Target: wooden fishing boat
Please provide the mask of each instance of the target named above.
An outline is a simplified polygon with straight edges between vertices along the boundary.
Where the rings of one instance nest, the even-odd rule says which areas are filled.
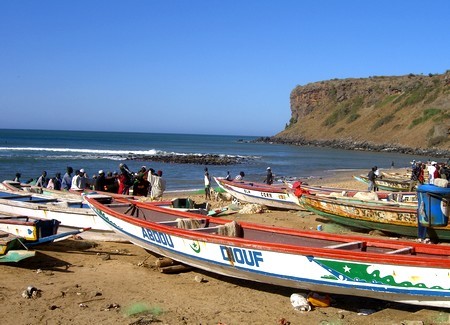
[[[84,202],[83,194],[97,194],[102,195],[106,198],[112,197],[121,198],[126,198],[146,202],[170,209],[178,209],[195,213],[212,215],[216,215],[224,210],[222,209],[213,210],[208,202],[196,203],[192,198],[174,198],[170,200],[160,201],[151,201],[150,197],[141,196],[125,195],[114,193],[90,190],[78,191],[65,191],[42,188],[8,180],[6,180],[0,183],[0,190],[6,191],[22,195],[26,195],[31,193],[35,194],[39,194],[39,197],[46,197],[65,201],[68,200],[77,202],[81,201]]]
[[[55,219],[43,219],[11,214],[1,213],[0,216],[0,230],[20,237],[28,241],[35,241],[45,237],[57,234],[60,222]]]
[[[20,241],[18,237],[6,232],[0,231],[0,263],[18,262],[24,259],[29,258],[35,256],[35,251],[29,250],[26,247],[22,246]]]
[[[282,209],[289,209],[300,210],[304,209],[300,205],[297,197],[293,193],[287,185],[278,186],[261,183],[242,181],[229,181],[222,178],[214,177],[214,179],[219,186],[221,188],[238,200],[244,202],[258,204],[270,207]]]
[[[57,234],[53,233],[45,234],[36,230],[36,237],[24,237],[18,236],[12,233],[0,230],[0,263],[18,262],[24,259],[35,256],[35,251],[30,249],[35,246],[65,239],[71,236],[76,235],[88,230],[90,228],[85,228]],[[20,224],[22,221],[18,221]]]
[[[382,177],[384,178],[377,178],[375,182],[378,188],[387,191],[393,191],[391,192],[400,191],[405,192],[417,190],[417,185],[414,181],[411,185],[411,180],[401,179],[396,179],[388,178]],[[368,177],[363,175],[357,176],[352,176],[358,181],[367,184],[369,183]]]
[[[340,294],[367,297],[418,305],[450,308],[450,279],[448,275],[450,267],[450,247],[361,236],[344,236],[320,232],[304,231],[253,224],[243,222],[239,223],[190,213],[162,208],[144,203],[116,199],[109,203],[102,203],[88,196],[86,199],[93,210],[101,218],[113,229],[127,238],[133,243],[157,254],[162,255],[185,264],[222,275],[260,282],[333,294]]]
[[[403,192],[381,191],[373,191],[342,188],[331,187],[315,185],[311,185],[299,182],[295,182],[289,185],[294,189],[300,188],[308,192],[308,194],[326,195],[337,196],[351,200],[351,199],[356,198],[356,199],[373,200],[387,202],[405,203],[417,205],[418,198],[416,191],[412,192]]]
[[[303,194],[300,200],[304,207],[310,211],[340,224],[355,228],[370,230],[379,230],[400,235],[418,237],[417,204],[409,206],[405,204],[391,202],[367,202],[356,200],[350,200],[337,197]],[[438,241],[450,241],[450,225],[446,226],[433,226],[427,227],[428,238]]]
[[[82,238],[92,240],[115,241],[119,240],[123,242],[123,238],[112,231],[104,221],[96,216],[79,195],[77,200],[71,199],[56,198],[33,193],[15,193],[8,191],[0,191],[0,213],[19,215],[33,218],[51,220],[57,220],[61,223],[58,228],[58,232],[64,232],[71,231],[83,228],[91,228],[91,231],[82,234]],[[104,199],[108,200],[110,197],[98,195],[98,199]]]

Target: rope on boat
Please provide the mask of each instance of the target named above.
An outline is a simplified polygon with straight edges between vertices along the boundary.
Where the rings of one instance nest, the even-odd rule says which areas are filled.
[[[176,219],[177,223],[177,227],[183,229],[195,229],[200,228],[201,222],[200,224],[200,220],[195,219],[183,218],[178,218]]]
[[[217,234],[219,235],[231,237],[243,237],[243,231],[241,226],[235,221],[230,222],[213,228],[217,228]],[[201,227],[201,221],[196,219],[184,218],[177,218],[176,220],[178,228],[185,229],[197,229]],[[207,229],[209,228],[204,228]]]
[[[224,224],[218,228],[218,234],[223,236],[236,237],[242,237],[243,235],[242,227],[235,221],[234,221]]]

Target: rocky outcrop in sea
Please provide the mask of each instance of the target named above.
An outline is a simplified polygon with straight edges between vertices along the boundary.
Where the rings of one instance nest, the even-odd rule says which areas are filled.
[[[168,154],[162,155],[130,155],[126,157],[126,160],[148,161],[157,162],[187,164],[210,165],[228,165],[241,164],[248,161],[252,159],[248,157],[237,156],[233,156],[210,154],[206,154],[202,155],[198,154],[188,154],[184,155]]]

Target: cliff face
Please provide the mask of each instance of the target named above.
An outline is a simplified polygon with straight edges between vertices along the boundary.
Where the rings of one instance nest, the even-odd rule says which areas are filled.
[[[373,77],[362,79],[350,79],[323,81],[297,87],[291,92],[290,99],[292,116],[285,130],[272,137],[272,141],[303,144],[330,145],[334,143],[347,143],[356,146],[363,144],[369,144],[379,148],[390,147],[400,147],[418,149],[430,149],[448,151],[450,147],[450,70],[444,74],[430,75],[413,75],[393,77]]]

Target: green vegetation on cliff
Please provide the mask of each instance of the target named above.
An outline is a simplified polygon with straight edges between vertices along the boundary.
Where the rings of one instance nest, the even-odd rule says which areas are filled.
[[[366,78],[334,80],[317,82],[302,86],[297,86],[291,93],[290,99],[291,105],[291,118],[284,131],[274,136],[274,140],[305,143],[312,142],[316,143],[321,142],[328,143],[335,141],[346,141],[350,143],[372,143],[377,146],[394,146],[427,149],[431,147],[446,150],[450,150],[450,70],[443,74],[415,75],[385,77],[379,76]]]

